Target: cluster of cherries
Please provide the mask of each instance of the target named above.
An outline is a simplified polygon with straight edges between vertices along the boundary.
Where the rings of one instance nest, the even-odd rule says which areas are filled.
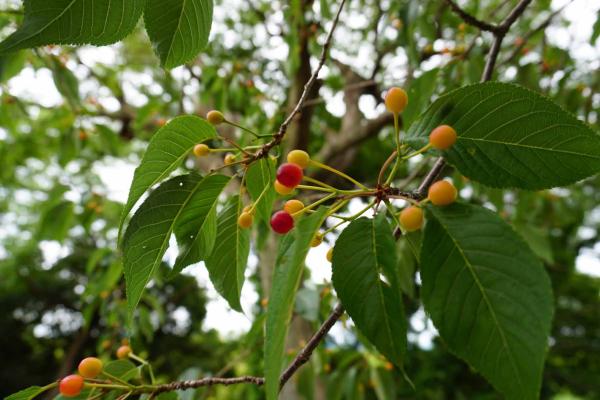
[[[78,374],[74,374],[67,376],[60,380],[59,385],[59,391],[62,396],[67,397],[74,397],[80,394],[85,385],[85,379],[94,379],[102,373],[103,369],[103,363],[99,358],[93,357],[86,357],[78,364]],[[124,345],[119,347],[116,353],[118,359],[126,359],[131,353],[131,349],[128,345]]]
[[[457,190],[451,182],[445,180],[441,180],[431,185],[428,191],[427,201],[437,206],[445,206],[454,202],[457,197]],[[427,148],[434,148],[440,150],[446,150],[453,146],[457,139],[457,133],[450,125],[440,125],[432,130],[429,136],[429,143]],[[422,208],[418,206],[410,206],[401,211],[399,216],[399,220],[402,227],[409,232],[418,230],[422,228],[424,221],[424,217]],[[403,111],[408,103],[408,97],[406,93],[402,88],[394,87],[387,91],[385,99],[386,108],[396,116]]]
[[[304,170],[311,162],[309,154],[301,150],[293,150],[287,154],[287,161],[278,168],[274,185],[275,191],[281,195],[289,195],[301,183],[304,177]],[[274,232],[284,235],[294,228],[294,218],[300,215],[306,207],[300,200],[292,199],[285,203],[282,210],[275,212],[270,219],[270,225]],[[441,125],[432,130],[429,136],[429,145],[414,154],[418,154],[430,148],[441,150],[446,150],[453,146],[457,139],[456,131],[450,125]],[[457,197],[457,190],[451,182],[443,180],[435,183],[429,188],[426,201],[438,206],[445,206],[454,202]],[[423,227],[424,219],[423,211],[420,203],[404,208],[399,215],[399,222],[406,231],[414,231]],[[403,111],[408,103],[408,96],[402,88],[392,87],[387,92],[385,98],[385,105],[389,112],[393,113],[395,118]],[[238,218],[238,225],[245,230],[252,226],[255,212],[255,204],[250,204],[243,209]],[[207,113],[206,120],[213,125],[218,125],[225,122],[238,126],[226,120],[221,112],[214,110]],[[206,156],[212,151],[223,151],[223,149],[211,149],[205,144],[197,144],[192,151],[198,157]],[[229,165],[235,162],[236,156],[229,152],[224,158],[224,164]],[[322,241],[322,236],[318,233],[313,239],[312,246],[318,246]],[[331,261],[331,248],[327,255],[327,259]],[[315,165],[320,164],[312,161]]]
[[[286,195],[292,192],[301,182],[304,176],[303,169],[307,167],[310,161],[309,154],[301,150],[294,150],[287,154],[287,163],[282,164],[277,170],[276,179],[274,183],[274,188],[276,192],[282,195]],[[293,199],[288,201],[284,205],[283,210],[275,212],[272,216],[270,222],[272,229],[279,234],[284,234],[290,231],[294,225],[294,216],[300,213],[306,206],[299,200]],[[249,205],[244,208],[238,219],[238,223],[240,227],[245,229],[250,227],[253,223],[254,205]]]

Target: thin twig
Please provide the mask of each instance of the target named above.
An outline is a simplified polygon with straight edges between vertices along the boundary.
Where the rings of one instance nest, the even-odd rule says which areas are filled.
[[[283,387],[286,383],[301,366],[308,362],[313,352],[330,330],[343,314],[344,310],[341,304],[338,304],[329,316],[323,323],[316,333],[315,332],[303,349],[298,353],[294,359],[282,374],[280,378],[280,387]]]
[[[561,7],[554,11],[542,22],[539,25],[532,29],[524,35],[523,35],[521,43],[518,44],[508,56],[501,61],[502,65],[512,60],[518,55],[528,42],[533,36],[547,28],[555,17],[561,13],[565,8],[573,2],[573,0],[570,0]]]
[[[272,148],[280,144],[284,137],[288,128],[296,114],[300,112],[307,98],[309,93],[315,82],[319,73],[326,61],[328,52],[332,42],[333,34],[337,26],[344,5],[347,0],[341,0],[340,4],[334,19],[330,30],[323,45],[318,65],[304,86],[304,88],[299,100],[289,115],[280,126],[278,132],[273,135],[273,139],[266,143],[254,156],[254,161],[267,156]]]
[[[464,10],[460,7],[452,0],[446,0],[446,2],[450,7],[464,22],[468,24],[476,27],[484,31],[495,32],[498,30],[498,26],[494,25],[478,19]]]
[[[321,326],[313,335],[306,344],[280,376],[280,387],[283,387],[285,384],[301,366],[308,362],[314,351],[323,340],[344,312],[343,307],[339,303]],[[242,376],[233,378],[209,377],[193,380],[181,381],[164,384],[153,387],[151,391],[154,395],[165,392],[190,389],[207,386],[220,385],[230,385],[248,383],[258,385],[263,385],[265,381],[264,377],[250,376]]]
[[[525,10],[525,9],[532,0],[521,0],[498,27],[500,29],[493,31],[494,37],[492,45],[488,53],[485,67],[482,75],[481,82],[485,82],[491,80],[498,56],[501,48],[502,42],[508,30],[517,19]],[[438,178],[446,164],[443,158],[439,157],[434,165],[422,182],[417,190],[417,195],[424,197],[428,189]]]

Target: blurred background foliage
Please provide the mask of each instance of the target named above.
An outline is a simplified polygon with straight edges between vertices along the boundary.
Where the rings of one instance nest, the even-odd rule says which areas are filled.
[[[170,71],[161,70],[141,28],[117,45],[100,48],[45,47],[0,57],[0,360],[0,395],[4,396],[26,386],[46,383],[73,370],[81,357],[96,354],[108,360],[123,339],[129,338],[137,352],[151,360],[161,381],[216,375],[262,374],[262,313],[268,293],[268,275],[262,271],[268,239],[262,229],[257,234],[263,244],[252,250],[259,268],[252,268],[253,303],[245,306],[251,324],[232,335],[204,325],[208,303],[216,301],[207,295],[207,283],[188,273],[169,281],[165,279],[171,260],[167,260],[145,293],[132,332],[125,327],[124,286],[116,240],[118,219],[131,174],[152,134],[169,119],[183,113],[203,114],[213,108],[223,110],[228,118],[268,134],[276,130],[309,75],[338,2],[325,0],[254,1],[217,1],[210,45],[194,62]],[[307,106],[293,126],[285,146],[302,148],[370,183],[393,145],[389,116],[384,114],[380,95],[387,86],[400,85],[409,89],[410,104],[401,121],[406,129],[435,95],[479,80],[490,38],[457,18],[443,1],[408,1],[350,0],[334,40],[331,58]],[[543,260],[553,282],[556,310],[541,398],[568,399],[600,399],[600,241],[600,176],[566,188],[534,193],[489,189],[454,176],[464,199],[491,207],[512,223]],[[286,399],[497,399],[494,390],[465,364],[448,353],[420,308],[415,260],[401,240],[401,267],[407,276],[405,301],[411,316],[406,372],[417,388],[413,392],[400,373],[369,347],[346,319],[295,378]],[[535,0],[505,39],[495,78],[519,84],[548,95],[598,131],[600,103],[600,9],[596,2]],[[296,303],[296,318],[303,323],[292,332],[290,359],[302,343],[300,331],[313,331],[336,303],[328,282],[307,282]],[[186,399],[260,399],[261,389],[247,385],[194,390],[179,395]],[[499,21],[516,2],[503,0],[461,1],[466,10],[488,21]],[[20,1],[0,0],[0,38],[6,37],[23,19]],[[188,160],[184,168],[194,169],[222,163],[216,156],[200,163]],[[415,183],[427,168],[427,159],[415,163]],[[224,129],[222,133],[249,142],[241,133]]]

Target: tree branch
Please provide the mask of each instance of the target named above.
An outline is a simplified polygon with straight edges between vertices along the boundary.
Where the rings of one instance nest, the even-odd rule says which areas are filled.
[[[310,91],[316,80],[318,75],[326,60],[328,52],[332,42],[333,34],[337,26],[344,5],[347,0],[341,0],[340,4],[334,19],[330,30],[323,45],[318,65],[305,85],[299,100],[291,112],[281,125],[277,133],[273,135],[273,139],[267,143],[254,155],[253,160],[257,160],[267,156],[272,148],[280,144],[284,137],[290,124],[295,116],[302,108],[307,98]]]
[[[499,27],[497,26],[478,19],[464,10],[459,6],[452,0],[446,0],[446,2],[450,7],[464,22],[468,24],[476,27],[483,31],[496,32],[498,31]]]
[[[301,366],[308,362],[314,351],[323,340],[331,329],[343,314],[344,310],[341,304],[338,304],[327,318],[289,365],[284,371],[280,377],[280,387],[283,387],[287,382]],[[207,386],[218,385],[230,385],[247,383],[258,385],[263,385],[265,381],[264,377],[250,376],[242,376],[240,377],[227,378],[217,377],[209,377],[193,380],[173,382],[156,386],[152,388],[148,388],[147,392],[149,391],[154,395],[165,392],[190,389]]]
[[[498,25],[498,29],[493,31],[494,39],[491,47],[488,53],[484,70],[482,75],[481,82],[485,82],[492,79],[493,73],[503,40],[507,32],[512,25],[525,10],[531,0],[521,0],[503,21]],[[446,164],[443,158],[439,157],[433,167],[426,176],[417,190],[418,196],[425,196],[428,189],[438,178]]]
[[[342,305],[338,304],[329,316],[323,323],[316,333],[315,332],[303,349],[298,353],[294,359],[282,374],[280,378],[280,386],[283,387],[286,383],[301,366],[308,362],[313,352],[331,329],[339,319],[344,312]]]

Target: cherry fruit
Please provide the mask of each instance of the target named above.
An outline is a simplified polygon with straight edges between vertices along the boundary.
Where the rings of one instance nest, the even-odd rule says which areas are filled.
[[[274,188],[277,193],[281,195],[287,195],[291,193],[295,189],[286,186],[282,184],[278,181],[276,180],[274,184]]]
[[[84,384],[84,378],[79,375],[70,375],[60,380],[59,387],[60,394],[66,397],[74,397],[80,394],[83,388]]]
[[[304,204],[301,200],[291,199],[293,200],[288,200],[284,205],[284,211],[292,215],[298,212],[304,208]]]
[[[289,188],[293,188],[299,185],[302,180],[303,176],[303,172],[301,168],[297,165],[292,163],[284,163],[278,168],[276,177],[278,182]]]
[[[400,214],[399,219],[402,226],[406,231],[410,232],[415,231],[421,229],[424,220],[423,216],[423,212],[421,208],[415,206],[411,206],[404,209]]]
[[[402,88],[396,87],[391,87],[388,91],[385,97],[385,103],[386,107],[390,112],[398,114],[402,112],[406,106],[408,102],[408,97],[406,93]]]
[[[444,180],[439,181],[434,183],[429,189],[428,194],[428,198],[432,204],[439,206],[444,206],[448,205],[452,203],[456,200],[457,196],[457,189],[453,184],[448,181]]]
[[[81,376],[88,379],[92,379],[98,376],[102,370],[103,364],[101,360],[95,357],[87,357],[80,362],[78,366],[78,371]]]
[[[284,211],[278,211],[272,215],[270,222],[272,228],[275,232],[280,234],[284,234],[290,231],[294,226],[294,220],[292,216],[288,212]]]
[[[213,110],[208,112],[206,117],[207,121],[213,125],[218,125],[222,123],[225,120],[223,114],[219,111]]]
[[[194,155],[198,157],[200,157],[208,155],[210,151],[210,148],[205,144],[198,144],[194,146],[193,151]]]
[[[288,153],[287,157],[287,161],[290,163],[298,165],[299,167],[303,169],[307,167],[308,166],[310,161],[310,157],[308,153],[304,151],[300,150],[293,150]]]
[[[433,129],[429,137],[429,141],[432,146],[433,147],[440,150],[445,150],[451,147],[455,143],[457,139],[457,135],[455,130],[451,126],[447,125],[441,125]]]

